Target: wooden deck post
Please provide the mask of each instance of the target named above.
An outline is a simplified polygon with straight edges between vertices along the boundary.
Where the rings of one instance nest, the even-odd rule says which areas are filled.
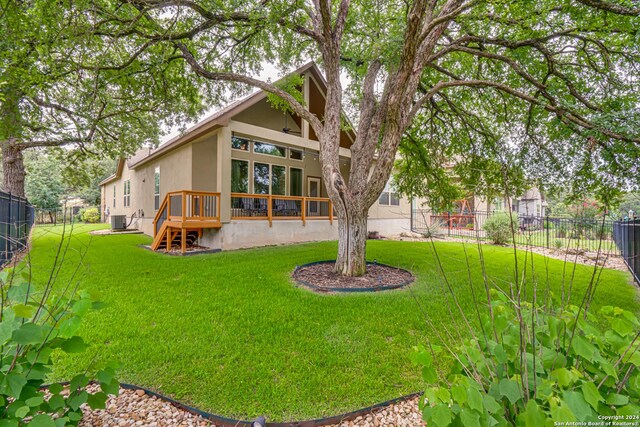
[[[181,194],[182,210],[182,221],[185,222],[186,220],[186,194],[183,190]]]
[[[182,254],[186,253],[187,229],[185,228],[183,223],[183,227],[181,230],[181,252]]]
[[[171,216],[171,198],[168,194],[164,197],[166,197],[167,203],[167,218],[165,219],[169,220]]]
[[[333,209],[331,200],[329,200],[329,217],[330,225],[334,224],[333,223]]]
[[[272,227],[272,197],[270,194],[267,198],[268,207],[267,205],[268,211],[267,209],[268,215],[269,227]]]
[[[306,226],[306,199],[304,196],[302,199],[302,200],[301,219],[302,217],[303,226]]]
[[[172,241],[171,234],[171,227],[167,227],[166,232],[166,252],[169,252],[171,249],[171,239]]]

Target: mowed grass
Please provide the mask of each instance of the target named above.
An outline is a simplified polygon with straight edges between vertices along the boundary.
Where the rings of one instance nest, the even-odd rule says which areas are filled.
[[[120,380],[156,390],[199,408],[225,416],[246,419],[265,414],[270,421],[298,420],[343,413],[422,389],[419,370],[408,359],[412,347],[450,333],[448,340],[458,341],[465,333],[440,273],[430,242],[369,241],[368,259],[412,270],[418,280],[409,289],[371,294],[318,295],[296,286],[289,278],[296,265],[335,257],[337,247],[336,241],[252,249],[182,257],[168,256],[138,247],[152,240],[145,235],[90,236],[87,232],[97,226],[77,226],[62,246],[66,253],[55,283],[59,289],[70,282],[98,294],[108,307],[87,316],[80,333],[91,346],[85,354],[59,356],[53,379],[64,380],[85,369],[91,361],[116,359],[123,363]],[[476,294],[484,293],[478,250],[474,245],[441,242],[434,245],[463,310],[473,319],[474,315],[467,262]],[[638,296],[628,273],[606,269],[600,276],[595,305],[616,305],[638,312]],[[60,240],[61,227],[36,228],[29,260],[35,279],[42,284],[48,278]],[[487,273],[494,285],[507,288],[512,280],[515,262],[512,249],[483,245]],[[540,289],[551,289],[559,299],[564,263],[535,255],[532,264]],[[576,301],[581,298],[593,273],[593,267],[576,266],[572,291]],[[427,326],[425,316],[439,329],[439,335]],[[525,254],[520,252],[519,269],[523,270]],[[566,266],[565,277],[572,276],[573,265]],[[73,276],[84,250],[81,269]],[[531,258],[527,262],[527,273],[531,274]]]

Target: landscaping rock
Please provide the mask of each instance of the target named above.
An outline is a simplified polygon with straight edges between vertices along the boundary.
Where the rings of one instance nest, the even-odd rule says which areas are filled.
[[[201,417],[180,409],[165,401],[148,395],[142,390],[131,390],[121,389],[118,397],[109,397],[104,410],[92,410],[86,404],[82,406],[84,414],[83,420],[79,423],[79,427],[135,427],[139,426],[154,427],[221,427]],[[420,427],[425,426],[418,408],[418,397],[374,410],[368,414],[360,416],[353,420],[331,425],[328,427]],[[98,391],[98,385],[90,385],[87,390],[94,392]]]

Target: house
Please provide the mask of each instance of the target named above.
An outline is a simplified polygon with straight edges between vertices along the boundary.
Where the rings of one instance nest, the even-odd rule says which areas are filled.
[[[114,174],[100,183],[103,215],[126,215],[143,232],[154,237],[152,249],[165,249],[169,246],[179,246],[183,253],[190,244],[225,250],[274,244],[337,239],[337,221],[321,175],[318,139],[309,124],[296,115],[277,110],[270,104],[264,91],[258,91],[222,109],[190,128],[183,134],[153,149],[141,149],[130,159],[121,159]],[[410,230],[411,202],[400,197],[388,186],[369,212],[369,229],[385,234],[396,234]],[[315,63],[309,63],[295,71],[304,81],[301,91],[310,111],[321,117],[325,101],[326,83]],[[351,157],[349,148],[356,138],[352,131],[342,131],[340,145],[340,167],[347,180]]]

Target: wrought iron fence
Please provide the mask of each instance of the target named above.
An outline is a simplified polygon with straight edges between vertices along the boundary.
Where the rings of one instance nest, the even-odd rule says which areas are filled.
[[[626,221],[615,221],[613,224],[613,238],[617,247],[620,251],[623,259],[632,273],[637,283],[640,284],[640,218]]]
[[[19,197],[0,191],[0,266],[2,266],[11,260],[16,253],[26,248],[29,234],[34,222],[34,209],[25,198]]]
[[[613,220],[586,218],[568,218],[528,215],[520,215],[514,223],[515,240],[517,244],[549,248],[562,249],[572,248],[593,251],[598,249],[607,250],[615,249],[613,241]],[[497,214],[492,212],[468,212],[460,214],[448,213],[436,213],[430,210],[420,209],[414,209],[412,217],[412,231],[418,233],[460,238],[468,238],[488,240],[485,224],[490,217]]]

